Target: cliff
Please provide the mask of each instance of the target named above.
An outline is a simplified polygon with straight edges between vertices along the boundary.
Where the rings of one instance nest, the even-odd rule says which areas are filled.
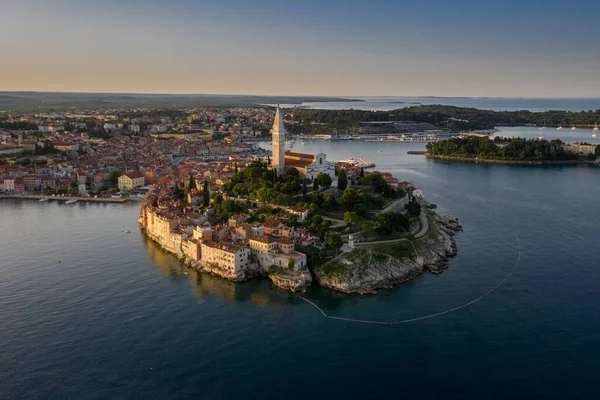
[[[349,253],[345,254],[331,263],[316,269],[315,276],[319,285],[338,291],[347,293],[373,294],[378,289],[391,288],[393,285],[413,279],[421,274],[425,269],[433,273],[440,273],[446,268],[448,259],[457,253],[454,237],[455,232],[462,229],[455,217],[446,217],[431,213],[429,233],[420,239],[416,240],[411,243],[407,241],[399,241],[395,244],[385,247],[374,245],[369,248],[356,249]]]
[[[310,272],[307,267],[305,267],[299,271],[291,271],[291,270],[273,266],[269,269],[268,276],[269,278],[275,286],[286,290],[290,290],[294,292],[299,291],[304,291],[309,286],[312,281],[312,278]]]

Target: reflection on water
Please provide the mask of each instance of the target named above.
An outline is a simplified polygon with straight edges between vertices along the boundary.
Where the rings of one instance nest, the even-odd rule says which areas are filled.
[[[165,277],[175,279],[184,277],[188,279],[198,297],[203,298],[215,295],[222,299],[232,302],[249,302],[260,308],[269,308],[270,311],[283,310],[290,304],[297,303],[295,294],[275,288],[268,279],[256,279],[241,283],[235,283],[206,273],[202,273],[186,267],[183,263],[164,251],[154,242],[142,234],[142,239],[148,254],[149,258]]]

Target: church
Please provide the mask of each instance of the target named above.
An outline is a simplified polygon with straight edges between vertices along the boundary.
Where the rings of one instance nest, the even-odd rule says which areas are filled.
[[[320,172],[330,176],[333,181],[335,181],[335,166],[333,162],[328,162],[324,153],[320,153],[315,155],[285,151],[285,129],[279,107],[278,105],[272,129],[272,169],[276,171],[279,176],[283,174],[286,167],[294,168],[304,177],[313,180],[317,177]]]

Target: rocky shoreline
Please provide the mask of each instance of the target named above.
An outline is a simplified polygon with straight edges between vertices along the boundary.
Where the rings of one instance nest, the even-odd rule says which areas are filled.
[[[174,256],[188,267],[196,271],[210,274],[237,283],[251,279],[268,277],[275,287],[294,292],[303,292],[313,282],[313,273],[315,281],[321,286],[343,293],[376,294],[378,289],[388,289],[400,283],[414,279],[420,275],[426,270],[436,274],[440,273],[447,268],[449,258],[455,256],[457,251],[454,234],[462,229],[455,217],[439,215],[429,210],[430,226],[430,233],[424,237],[414,241],[419,246],[413,248],[420,251],[414,258],[404,257],[400,258],[389,256],[382,257],[376,250],[365,249],[360,263],[348,263],[343,273],[325,274],[322,269],[317,269],[311,272],[306,265],[301,271],[291,271],[283,268],[271,267],[267,272],[256,263],[246,270],[244,275],[235,277],[229,276],[226,271],[216,266],[198,262],[187,257],[181,252],[172,251],[161,244],[161,242],[142,227],[143,233],[164,251]]]
[[[164,247],[158,239],[141,227],[143,234],[151,240],[165,252],[175,257],[187,267],[196,271],[210,274],[235,283],[243,282],[251,279],[258,278],[268,277],[276,287],[294,292],[305,291],[312,281],[312,276],[307,266],[302,271],[287,271],[285,274],[278,270],[272,271],[266,271],[257,264],[246,270],[244,275],[235,277],[229,276],[226,271],[216,266],[198,262],[187,257],[184,254],[172,251]]]
[[[325,269],[316,269],[315,278],[319,285],[344,293],[373,294],[379,289],[388,289],[397,284],[414,279],[426,270],[436,274],[440,273],[447,268],[449,259],[457,254],[457,249],[454,237],[456,231],[463,230],[455,217],[441,216],[435,213],[430,213],[432,232],[421,240],[419,254],[413,258],[406,257],[398,258],[387,256],[382,257],[375,249],[363,250],[357,261],[350,261],[346,264],[346,268],[340,273],[327,273]]]

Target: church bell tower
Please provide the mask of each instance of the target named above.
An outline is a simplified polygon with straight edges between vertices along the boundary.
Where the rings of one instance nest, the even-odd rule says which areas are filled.
[[[280,114],[280,109],[278,104],[277,108],[272,129],[272,154],[273,158],[272,163],[272,169],[276,171],[278,176],[281,176],[283,174],[285,167],[285,128],[283,123],[283,119]]]

